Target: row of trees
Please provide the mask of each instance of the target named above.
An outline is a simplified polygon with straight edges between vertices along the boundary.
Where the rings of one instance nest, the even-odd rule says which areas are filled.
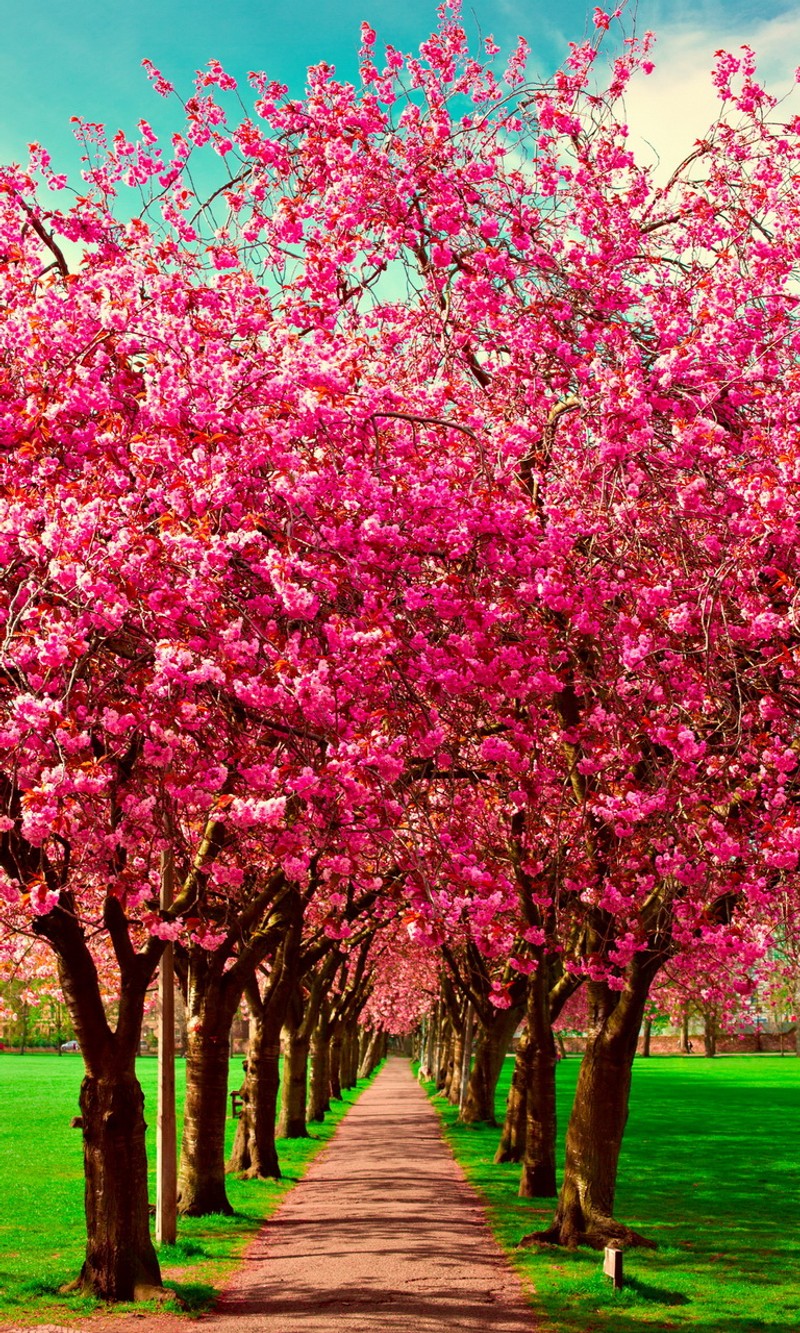
[[[554,1191],[553,1021],[582,989],[591,1025],[568,1134],[566,1170],[550,1239],[565,1243],[642,1240],[613,1217],[614,1187],[636,1043],[651,987],[668,959],[694,959],[747,941],[747,962],[777,942],[800,851],[797,781],[797,365],[798,125],[777,123],[749,56],[720,58],[714,75],[725,113],[663,185],[633,157],[619,108],[628,81],[649,68],[648,42],[626,38],[604,91],[593,78],[598,43],[581,44],[546,86],[527,78],[523,41],[500,74],[493,42],[480,60],[471,53],[453,2],[416,59],[387,48],[383,66],[365,25],[359,90],[317,65],[300,101],[259,73],[249,76],[256,103],[242,116],[233,78],[214,62],[198,75],[181,130],[162,144],[145,121],[136,140],[80,125],[85,154],[81,191],[60,208],[46,193],[68,188],[36,146],[29,166],[0,171],[0,612],[4,641],[0,688],[0,885],[6,948],[33,934],[51,949],[87,1069],[82,1089],[89,1247],[81,1281],[112,1300],[160,1282],[148,1228],[142,1101],[134,1066],[148,992],[167,941],[175,941],[189,1017],[187,1125],[180,1188],[184,1212],[226,1207],[221,1145],[229,1021],[246,995],[256,1032],[236,1161],[244,1171],[275,1170],[272,1120],[277,1032],[288,1030],[287,1117],[303,1113],[290,1091],[316,1031],[343,1035],[363,998],[374,1028],[413,1027],[435,998],[441,961],[447,1012],[478,1026],[478,1052],[465,1113],[484,1117],[511,1020],[528,1019],[517,1079],[527,1192]],[[224,175],[203,198],[210,161]],[[150,66],[157,93],[171,86]]]

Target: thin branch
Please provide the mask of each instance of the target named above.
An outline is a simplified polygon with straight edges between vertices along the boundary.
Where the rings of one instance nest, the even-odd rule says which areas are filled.
[[[34,231],[54,256],[57,267],[63,278],[69,276],[70,271],[63,252],[51,234],[46,229],[34,211],[21,196],[17,195],[17,201],[27,216]]]

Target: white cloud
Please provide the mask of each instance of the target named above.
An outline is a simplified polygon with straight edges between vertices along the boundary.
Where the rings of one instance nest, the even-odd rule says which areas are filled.
[[[723,109],[710,78],[715,52],[721,48],[736,53],[743,44],[749,45],[757,55],[759,80],[779,99],[790,96],[776,108],[776,118],[785,119],[800,109],[800,100],[794,82],[794,70],[800,63],[800,10],[748,24],[742,21],[715,22],[706,26],[690,22],[658,25],[654,54],[655,70],[649,77],[637,76],[626,98],[626,113],[631,133],[631,144],[641,161],[656,152],[660,161],[657,175],[662,180],[691,152],[695,141],[703,137]]]

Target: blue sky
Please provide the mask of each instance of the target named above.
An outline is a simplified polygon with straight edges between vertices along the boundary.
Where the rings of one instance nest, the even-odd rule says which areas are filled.
[[[368,18],[382,39],[411,50],[435,27],[435,0],[210,0],[24,0],[4,7],[0,68],[0,161],[25,159],[27,141],[40,140],[51,152],[57,169],[76,171],[79,157],[68,123],[73,114],[131,130],[142,115],[163,124],[164,106],[150,89],[140,65],[143,57],[149,57],[182,90],[188,89],[194,70],[215,56],[238,77],[251,68],[263,69],[301,92],[305,67],[325,58],[345,77],[355,77],[360,20]],[[800,58],[800,8],[784,0],[638,0],[637,28],[653,28],[658,35],[656,76],[632,100],[643,138],[659,137],[659,151],[668,155],[701,134],[715,107],[707,89],[707,73],[714,49],[748,40],[761,54],[770,81],[786,87]],[[561,61],[569,39],[580,39],[590,24],[592,4],[571,0],[465,0],[465,24],[476,36],[492,34],[506,48],[522,32],[533,47],[536,72],[546,74]]]

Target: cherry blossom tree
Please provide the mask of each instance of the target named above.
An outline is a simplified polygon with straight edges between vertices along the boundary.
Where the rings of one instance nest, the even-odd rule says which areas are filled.
[[[403,928],[424,945],[471,943],[489,962],[523,942],[543,1069],[552,1067],[552,984],[584,985],[592,1024],[568,1133],[566,1174],[550,1241],[641,1241],[612,1215],[633,1055],[650,986],[670,957],[757,907],[768,915],[800,852],[797,665],[797,122],[781,124],[749,54],[719,57],[714,74],[724,114],[663,186],[632,155],[621,104],[628,83],[648,72],[650,39],[626,39],[605,84],[594,79],[598,41],[575,46],[547,86],[527,79],[523,41],[500,73],[493,42],[479,61],[470,51],[455,2],[415,58],[388,48],[381,67],[372,30],[364,25],[360,90],[317,65],[300,101],[262,74],[250,76],[256,104],[243,118],[232,78],[214,60],[199,74],[180,129],[165,146],[142,121],[136,141],[83,124],[85,191],[61,211],[41,198],[64,187],[43,150],[1,174],[0,483],[2,674],[0,889],[10,929],[33,929],[52,946],[88,1072],[83,1087],[89,1241],[83,1283],[112,1300],[160,1285],[148,1232],[142,1106],[133,1066],[146,994],[166,938],[182,941],[196,974],[217,972],[235,922],[266,931],[277,900],[303,893],[324,866],[329,938],[348,938],[346,882],[379,896],[388,868],[404,899]],[[118,975],[118,1017],[112,1029],[103,1006],[96,956],[103,938]],[[191,186],[198,160],[225,175],[205,200]],[[175,877],[174,906],[157,905],[164,875]],[[158,94],[172,88],[149,66]],[[70,272],[67,241],[82,253]]]

